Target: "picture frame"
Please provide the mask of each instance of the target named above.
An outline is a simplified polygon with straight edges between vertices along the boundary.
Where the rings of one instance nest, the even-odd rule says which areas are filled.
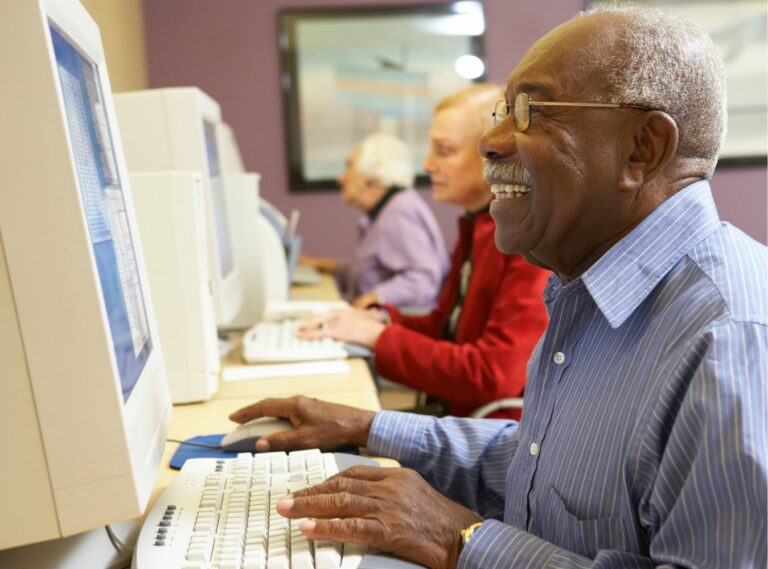
[[[284,120],[290,192],[307,192],[338,189],[336,179],[344,169],[347,155],[362,138],[377,131],[389,132],[402,138],[411,148],[417,185],[429,183],[421,168],[428,149],[428,132],[434,106],[444,96],[485,78],[483,39],[485,20],[481,1],[471,0],[441,4],[313,9],[284,9],[279,14],[279,37]]]
[[[766,23],[768,19],[768,5],[762,0],[634,0],[633,4],[654,6],[683,17],[699,25],[711,36],[720,49],[726,72],[728,108],[728,130],[719,156],[718,167],[765,165],[768,161],[768,66],[768,44],[766,40]],[[586,8],[611,3],[611,0],[588,0]]]

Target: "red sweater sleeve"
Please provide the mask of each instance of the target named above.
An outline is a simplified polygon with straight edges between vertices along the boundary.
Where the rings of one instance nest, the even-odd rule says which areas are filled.
[[[451,402],[453,415],[464,416],[483,404],[506,397],[521,396],[525,385],[527,362],[546,325],[547,317],[541,296],[549,273],[531,265],[518,256],[505,256],[495,250],[492,240],[484,246],[494,248],[478,261],[464,304],[456,343],[440,339],[446,315],[433,313],[420,318],[405,318],[398,315],[380,337],[375,348],[376,368],[383,377],[399,382]]]

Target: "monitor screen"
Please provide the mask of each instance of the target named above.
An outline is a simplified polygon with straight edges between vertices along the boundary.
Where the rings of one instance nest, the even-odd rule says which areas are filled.
[[[223,188],[220,163],[216,141],[216,132],[215,125],[204,120],[205,143],[209,170],[210,184],[217,243],[222,277],[226,277],[234,268],[234,262],[230,237],[224,192]]]
[[[55,27],[51,26],[51,33],[70,136],[70,144],[80,191],[81,202],[97,268],[122,388],[123,400],[127,401],[148,359],[152,346],[147,316],[121,184],[118,174],[112,138],[101,91],[97,67],[82,55]]]

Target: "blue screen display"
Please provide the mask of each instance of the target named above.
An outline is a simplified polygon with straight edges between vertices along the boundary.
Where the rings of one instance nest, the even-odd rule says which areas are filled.
[[[55,28],[51,27],[51,36],[57,64],[71,146],[84,214],[97,268],[123,393],[123,400],[127,401],[146,363],[152,348],[144,299],[139,279],[137,263],[120,180],[118,174],[111,133],[100,85],[97,67],[89,61]]]

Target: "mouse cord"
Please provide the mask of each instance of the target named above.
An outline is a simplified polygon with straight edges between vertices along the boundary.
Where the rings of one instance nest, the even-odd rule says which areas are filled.
[[[202,443],[198,442],[193,442],[174,439],[167,438],[166,442],[176,443],[186,445],[199,447],[213,449],[221,450],[220,445]]]

